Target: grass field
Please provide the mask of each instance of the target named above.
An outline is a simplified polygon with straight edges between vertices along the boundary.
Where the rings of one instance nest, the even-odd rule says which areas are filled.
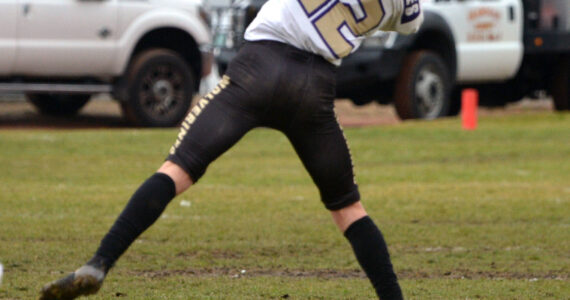
[[[386,237],[406,296],[410,299],[570,299],[570,114],[539,113],[481,119],[478,131],[462,132],[458,119],[429,122],[408,122],[400,125],[346,130],[364,203]],[[285,138],[272,130],[256,130],[247,135],[241,142],[212,165],[200,183],[173,201],[160,220],[135,243],[114,268],[96,299],[124,298],[129,299],[370,299],[374,297],[372,288],[359,269],[348,244],[333,224],[319,200],[317,191]],[[0,260],[5,266],[4,280],[0,288],[0,299],[34,299],[42,285],[71,271],[88,259],[134,190],[161,162],[178,133],[175,129],[162,130],[24,130],[0,131]]]

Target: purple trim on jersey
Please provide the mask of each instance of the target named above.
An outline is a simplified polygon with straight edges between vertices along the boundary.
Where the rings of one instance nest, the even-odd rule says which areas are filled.
[[[419,16],[421,12],[420,1],[418,0],[402,0],[404,5],[404,8],[402,13],[401,22],[403,24],[410,22],[414,20]],[[418,6],[418,10],[409,15],[406,14],[406,10],[409,8],[415,7],[413,6]]]
[[[343,4],[349,8],[353,16],[357,23],[359,23],[365,20],[368,16],[363,4],[362,5],[362,0],[358,0],[359,5],[364,13],[364,17],[360,19],[357,18],[355,13],[351,6],[344,3]],[[381,24],[384,19],[386,15],[386,11],[383,5],[382,0],[378,0],[378,2],[382,11],[382,16],[378,23],[371,28],[368,32],[375,29]],[[405,1],[407,0],[402,0]]]
[[[363,17],[359,19],[356,15],[356,14],[351,5],[345,3],[341,3],[344,5],[349,8],[350,11],[357,23],[359,23],[366,19],[368,16],[361,1],[362,0],[358,0],[358,3],[364,15]]]
[[[333,0],[327,0],[325,1],[310,13],[308,11],[304,5],[301,0],[297,0],[299,3],[301,7],[307,16],[310,18],[312,17],[324,7],[329,4],[329,3],[335,1]]]
[[[330,52],[336,59],[340,59],[340,58],[334,51],[328,43],[318,28],[316,24],[317,21],[319,20],[336,6],[339,2],[339,0],[333,0],[333,4],[331,5],[325,10],[321,13],[319,17],[315,18],[312,22],[313,26],[317,32],[323,42],[329,50]]]
[[[356,48],[355,47],[355,45],[349,40],[348,40],[342,32],[341,30],[344,26],[345,27],[349,30],[352,35],[356,37],[357,36],[352,30],[348,24],[346,20],[345,22],[341,23],[341,24],[338,28],[337,26],[337,30],[339,33],[348,44],[350,44],[352,49]],[[352,53],[352,50],[351,51]]]
[[[379,22],[370,30],[372,30],[376,29],[382,22],[386,16],[386,11],[383,5],[382,0],[378,0],[378,1],[380,5],[380,7],[382,11],[382,17],[381,17]]]

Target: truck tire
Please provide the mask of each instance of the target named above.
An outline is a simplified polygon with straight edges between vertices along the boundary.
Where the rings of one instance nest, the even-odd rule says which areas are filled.
[[[560,60],[562,61],[557,65],[557,69],[555,70],[553,83],[552,85],[551,92],[554,102],[554,106],[555,110],[560,111],[570,110],[570,58],[566,57]]]
[[[459,115],[459,114],[461,110],[461,104],[462,90],[459,88],[454,88],[451,93],[450,95],[449,108],[447,114],[447,116],[452,117]]]
[[[139,53],[132,61],[126,73],[126,99],[121,104],[123,113],[127,119],[135,125],[151,127],[167,127],[176,126],[186,115],[190,107],[194,90],[194,78],[190,68],[185,60],[175,52],[164,49],[153,49]]]
[[[401,71],[396,80],[394,99],[396,111],[398,115],[401,119],[432,119],[447,116],[450,105],[450,94],[451,84],[449,71],[444,62],[439,55],[434,52],[423,50],[410,53],[405,60]]]
[[[90,99],[91,95],[65,95],[43,94],[30,94],[26,95],[29,102],[34,105],[39,112],[43,114],[55,116],[68,116],[75,115]]]

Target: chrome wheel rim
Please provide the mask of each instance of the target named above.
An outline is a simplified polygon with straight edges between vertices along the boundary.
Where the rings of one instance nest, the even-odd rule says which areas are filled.
[[[184,104],[185,99],[184,78],[183,73],[173,66],[164,64],[151,68],[143,77],[139,97],[141,105],[144,111],[150,115],[156,116],[167,117],[171,114],[176,112],[178,107]]]
[[[433,119],[438,117],[444,105],[445,97],[445,89],[443,80],[440,75],[436,72],[433,66],[428,65],[421,69],[418,75],[415,87],[415,93],[419,116],[425,119]]]

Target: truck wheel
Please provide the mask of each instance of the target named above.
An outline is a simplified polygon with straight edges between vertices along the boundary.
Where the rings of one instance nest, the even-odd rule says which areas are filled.
[[[29,102],[35,106],[40,113],[55,116],[68,116],[75,115],[90,99],[91,95],[64,95],[42,94],[29,94],[26,95]]]
[[[462,94],[462,90],[458,88],[455,88],[451,93],[450,97],[449,108],[447,114],[447,116],[453,117],[458,115],[461,110],[462,98],[461,100]]]
[[[402,119],[434,119],[440,117],[447,116],[450,104],[450,88],[451,88],[449,72],[443,60],[436,54],[430,51],[421,50],[413,52],[406,57],[401,71],[396,81],[394,97],[396,110],[398,115]]]
[[[554,74],[554,78],[551,90],[551,92],[554,102],[554,108],[558,111],[570,110],[570,58],[567,57],[562,59],[558,65],[557,69]]]
[[[127,119],[136,125],[154,127],[168,127],[177,125],[185,116],[189,109],[194,91],[194,79],[190,69],[185,60],[179,55],[173,51],[161,49],[153,49],[138,54],[133,60],[127,72],[126,85],[127,93],[125,101],[121,105],[123,112]]]

